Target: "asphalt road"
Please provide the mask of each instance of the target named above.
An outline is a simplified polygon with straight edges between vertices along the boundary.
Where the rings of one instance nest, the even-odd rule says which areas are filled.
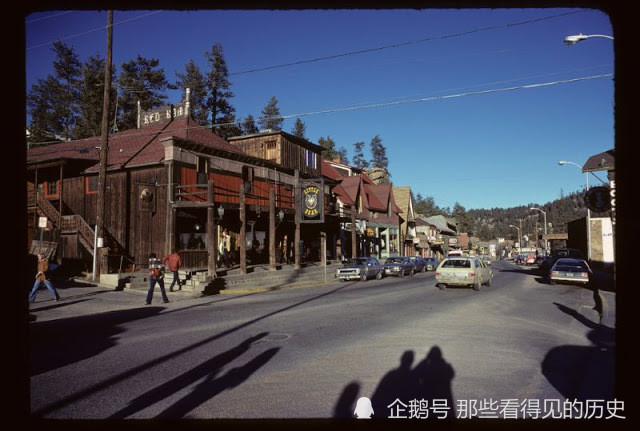
[[[170,304],[163,304],[158,293],[152,305],[144,306],[144,292],[118,291],[97,287],[61,289],[64,301],[52,302],[44,290],[29,309],[35,320],[30,323],[31,370],[30,383],[32,416],[39,418],[87,419],[158,418],[318,418],[351,417],[360,396],[372,399],[375,418],[413,414],[423,418],[471,416],[471,405],[489,407],[476,413],[476,417],[521,417],[535,415],[535,406],[572,399],[611,399],[615,348],[600,343],[602,333],[613,329],[599,325],[591,291],[580,286],[546,284],[534,273],[504,260],[493,264],[494,282],[477,292],[469,288],[436,289],[433,272],[408,277],[352,282],[333,282],[315,286],[269,292],[194,298],[172,294]],[[590,366],[600,360],[600,382],[590,381]],[[427,400],[418,408],[411,409],[411,400]],[[396,401],[396,411],[386,406]]]

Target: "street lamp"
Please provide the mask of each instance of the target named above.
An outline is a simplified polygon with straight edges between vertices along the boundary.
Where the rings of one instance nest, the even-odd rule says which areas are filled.
[[[591,258],[591,244],[590,221],[590,210],[587,206],[587,259],[590,260]],[[571,164],[577,166],[582,172],[582,167],[574,162],[562,160],[557,162],[560,165]],[[589,176],[588,172],[585,173],[586,181],[586,191],[590,190],[589,189],[589,179],[588,181]]]
[[[545,245],[545,253],[549,252],[548,251],[548,247],[547,230],[547,225],[546,212],[536,207],[531,207],[530,210],[534,210],[538,211],[542,213],[544,218],[544,225]]]
[[[577,35],[572,35],[565,37],[564,42],[566,45],[570,46],[575,44],[578,42],[588,39],[588,38],[599,37],[607,38],[612,40],[615,39],[611,36],[594,34],[595,35],[586,35],[581,34]]]
[[[520,232],[520,228],[514,225],[509,225],[509,227],[512,227],[517,229],[518,233],[518,251],[520,254],[521,250],[521,245]]]

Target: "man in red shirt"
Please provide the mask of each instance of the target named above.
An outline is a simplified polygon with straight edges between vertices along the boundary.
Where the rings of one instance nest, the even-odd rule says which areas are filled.
[[[169,289],[171,293],[173,290],[174,283],[178,285],[178,290],[181,290],[181,286],[178,273],[179,268],[183,265],[183,261],[175,249],[174,249],[170,255],[166,256],[161,260],[164,265],[166,263],[169,269],[173,274],[173,279]]]

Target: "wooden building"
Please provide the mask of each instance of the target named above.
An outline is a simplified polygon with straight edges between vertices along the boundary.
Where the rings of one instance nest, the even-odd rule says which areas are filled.
[[[102,271],[116,272],[127,266],[146,267],[149,253],[168,254],[172,248],[179,249],[189,267],[210,267],[215,264],[217,233],[226,228],[235,238],[233,249],[242,268],[251,259],[258,259],[255,243],[258,232],[263,232],[259,254],[273,264],[273,255],[267,247],[271,233],[275,241],[287,231],[293,239],[296,235],[296,214],[299,209],[295,193],[299,181],[320,177],[319,163],[322,147],[295,139],[283,133],[273,135],[280,150],[278,157],[265,157],[255,152],[249,144],[253,138],[231,144],[197,123],[189,115],[188,97],[182,104],[139,113],[139,128],[110,134],[107,167],[103,247],[98,250]],[[78,263],[89,269],[97,242],[95,232],[101,137],[84,139],[31,148],[27,151],[29,240],[37,240],[38,218],[46,216],[53,228],[50,236],[58,243],[57,260]]]

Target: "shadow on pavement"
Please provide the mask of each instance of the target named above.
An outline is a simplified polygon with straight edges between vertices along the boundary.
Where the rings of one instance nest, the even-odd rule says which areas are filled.
[[[135,320],[148,318],[159,313],[164,308],[158,307],[148,307],[126,310],[109,312],[84,316],[40,322],[35,322],[30,325],[30,341],[31,375],[33,376],[92,357],[115,345],[114,337],[125,331],[118,326]]]
[[[586,336],[593,346],[578,346],[568,345],[555,347],[548,352],[541,365],[542,373],[552,386],[568,399],[581,401],[592,400],[614,400],[614,395],[616,351],[615,346],[615,329],[598,323],[593,322],[575,310],[562,304],[554,303],[561,311],[573,317],[591,330]]]
[[[373,411],[373,418],[411,418],[409,404],[413,401],[423,401],[420,408],[413,412],[415,418],[424,419],[451,419],[456,417],[455,407],[451,386],[455,373],[453,367],[445,361],[439,346],[433,346],[422,361],[413,367],[414,355],[413,350],[407,350],[401,355],[400,364],[382,377],[371,398],[371,404]],[[334,408],[334,418],[355,417],[355,403],[358,396],[359,386],[358,382],[352,382],[345,387]]]
[[[171,407],[165,416],[178,418],[189,412],[193,408],[205,401],[203,385],[209,382],[209,388],[214,387],[215,378],[222,368],[226,365],[247,352],[253,343],[268,335],[268,332],[263,332],[244,341],[231,349],[216,356],[206,361],[186,372],[150,390],[131,401],[128,406],[111,415],[108,419],[123,419],[167,398],[206,377],[205,383],[200,383],[192,393]],[[193,406],[186,410],[187,405]],[[215,394],[211,393],[209,399]],[[241,375],[236,370],[236,375]]]

